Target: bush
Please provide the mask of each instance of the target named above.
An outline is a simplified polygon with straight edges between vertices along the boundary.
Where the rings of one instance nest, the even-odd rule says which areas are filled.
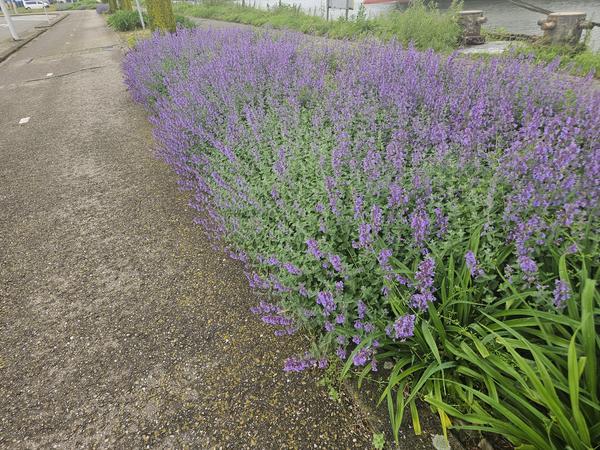
[[[106,3],[99,3],[96,8],[96,12],[99,14],[107,14],[109,10],[109,5]]]
[[[250,283],[263,297],[253,310],[281,336],[305,328],[316,340],[306,354],[293,356],[285,362],[285,370],[296,371],[325,366],[332,357],[343,360],[342,376],[358,369],[360,379],[378,370],[388,381],[380,399],[388,405],[396,437],[406,407],[410,410],[415,430],[420,429],[415,401],[422,397],[435,408],[445,429],[458,416],[468,428],[501,434],[523,448],[590,448],[600,441],[600,414],[598,373],[600,310],[598,242],[600,186],[600,93],[585,80],[567,80],[555,75],[556,65],[536,66],[519,57],[470,62],[401,46],[398,42],[326,43],[316,46],[298,34],[245,32],[238,30],[182,31],[176,36],[153,36],[128,54],[123,67],[131,94],[149,109],[160,156],[179,174],[182,187],[193,191],[192,204],[200,213],[197,222],[236,259],[244,263]]]
[[[193,28],[196,26],[195,22],[194,22],[189,18],[185,16],[177,15],[175,17],[177,27],[180,28],[189,28],[187,29]]]
[[[119,10],[109,16],[107,20],[108,24],[112,28],[117,31],[132,31],[136,29],[141,28],[141,24],[138,11],[129,11]],[[149,22],[145,13],[143,13],[144,22],[147,23]]]
[[[368,20],[360,10],[355,20],[344,20],[328,21],[324,18],[303,13],[298,7],[283,5],[266,10],[249,7],[226,1],[204,2],[198,5],[183,3],[174,4],[174,10],[181,14],[259,26],[267,25],[273,28],[294,30],[305,33],[342,39],[374,36],[384,40],[395,39],[405,44],[412,42],[418,48],[431,48],[442,51],[448,51],[458,47],[461,35],[461,31],[457,21],[457,11],[461,9],[462,2],[453,2],[452,6],[447,12],[440,12],[435,5],[422,0],[413,0],[410,7],[404,12],[393,12]]]

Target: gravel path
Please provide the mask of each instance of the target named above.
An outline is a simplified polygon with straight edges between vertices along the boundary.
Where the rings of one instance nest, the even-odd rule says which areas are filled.
[[[273,338],[270,330],[247,311],[256,302],[238,265],[209,247],[199,228],[192,226],[193,215],[168,168],[152,156],[151,133],[143,112],[131,102],[119,75],[122,52],[117,38],[94,11],[74,13],[0,65],[0,448],[138,448],[142,447],[247,448],[368,448],[371,434],[349,401],[333,402],[315,381],[315,374],[289,375],[281,371],[283,359],[304,349],[302,337]],[[29,122],[19,126],[18,121],[29,116]]]

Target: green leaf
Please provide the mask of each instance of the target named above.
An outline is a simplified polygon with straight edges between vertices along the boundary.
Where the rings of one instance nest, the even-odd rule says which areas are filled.
[[[412,400],[409,404],[410,408],[413,427],[415,435],[421,435],[422,431],[420,423],[418,411],[414,400]]]
[[[580,372],[575,343],[577,332],[574,333],[569,346],[568,357],[568,373],[569,391],[572,413],[580,436],[583,442],[589,447],[590,445],[590,436],[586,421],[580,409],[579,401],[580,391],[579,386]]]
[[[438,364],[441,364],[441,359],[439,351],[434,339],[429,329],[429,323],[424,319],[421,323],[421,325],[423,336],[428,346],[431,350]]]
[[[593,300],[595,288],[595,281],[590,279],[586,279],[583,290],[581,301],[582,310],[581,325],[582,342],[584,351],[584,355],[587,359],[584,372],[585,374],[586,385],[594,401],[598,402],[597,389],[597,361],[596,334],[593,311]]]

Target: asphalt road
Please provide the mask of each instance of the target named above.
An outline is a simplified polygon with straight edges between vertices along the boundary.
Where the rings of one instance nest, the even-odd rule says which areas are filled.
[[[363,425],[361,414],[346,398],[339,403],[329,400],[325,387],[315,385],[315,374],[286,374],[281,371],[283,360],[305,349],[303,337],[274,338],[270,329],[247,311],[257,300],[247,286],[240,267],[210,247],[198,227],[192,225],[193,215],[168,168],[153,157],[151,130],[141,109],[131,102],[122,82],[120,42],[94,11],[75,12],[0,64],[0,448],[190,448],[370,448],[371,431]]]

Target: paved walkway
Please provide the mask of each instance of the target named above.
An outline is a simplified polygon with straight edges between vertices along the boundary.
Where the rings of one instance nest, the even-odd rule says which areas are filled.
[[[119,40],[93,11],[74,13],[0,64],[0,448],[56,447],[61,448],[219,447],[234,448],[368,448],[371,436],[357,412],[346,400],[339,404],[328,399],[326,389],[315,385],[314,374],[288,375],[281,371],[283,359],[303,349],[300,336],[284,339],[270,337],[271,331],[247,311],[256,301],[247,287],[240,266],[210,249],[199,228],[192,226],[192,216],[170,170],[152,156],[151,130],[142,111],[131,102],[121,80]]]

